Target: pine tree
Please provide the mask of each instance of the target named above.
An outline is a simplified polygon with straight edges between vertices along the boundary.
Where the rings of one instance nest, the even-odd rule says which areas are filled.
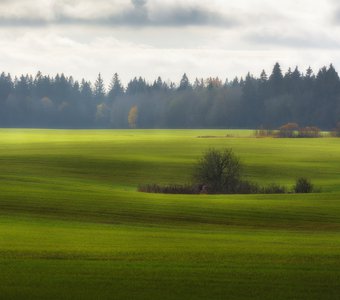
[[[262,83],[266,83],[268,79],[268,77],[264,69],[261,73],[260,78],[260,82]]]
[[[165,87],[165,85],[162,80],[161,77],[158,77],[157,80],[155,80],[152,86],[152,89],[155,91],[160,91],[164,89]]]
[[[121,96],[124,95],[124,87],[123,87],[119,78],[119,74],[115,73],[112,79],[110,84],[108,96],[108,100],[109,102],[113,102],[116,98]]]
[[[93,92],[91,86],[91,84],[83,79],[82,79],[80,87],[80,91],[82,99],[86,100],[90,100],[91,101],[93,97]]]
[[[99,73],[97,78],[95,82],[94,89],[93,94],[94,92],[94,99],[96,103],[100,103],[104,102],[105,96],[105,89],[104,82],[102,78],[100,73]]]
[[[283,77],[280,64],[278,63],[276,63],[270,76],[269,81],[269,89],[271,93],[272,96],[276,95],[280,95],[282,93],[283,85]]]
[[[183,75],[181,80],[180,83],[178,90],[180,91],[189,90],[192,88],[189,80],[185,72],[184,75]]]
[[[194,83],[193,88],[196,90],[200,90],[204,88],[205,86],[203,78],[200,79],[196,78]]]
[[[311,67],[310,68],[310,65],[306,71],[306,76],[304,77],[309,78],[310,78],[314,77],[313,73],[314,73]]]

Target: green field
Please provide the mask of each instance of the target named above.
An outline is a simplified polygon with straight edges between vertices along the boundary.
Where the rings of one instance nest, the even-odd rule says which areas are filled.
[[[0,130],[0,299],[278,299],[340,299],[340,138],[298,139],[253,138],[251,131],[175,130],[116,130],[108,131],[18,130]],[[323,191],[317,194],[299,195],[232,195],[228,196],[143,194],[136,191],[139,184],[154,183],[189,183],[193,165],[202,152],[210,147],[232,147],[244,163],[246,178],[263,184],[278,183],[291,187],[298,176],[307,176]],[[198,136],[215,136],[215,138],[198,138]]]

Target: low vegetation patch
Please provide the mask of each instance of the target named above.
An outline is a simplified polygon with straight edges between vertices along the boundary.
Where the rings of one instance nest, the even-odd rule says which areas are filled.
[[[310,193],[314,191],[314,187],[310,180],[309,180],[305,178],[298,178],[295,185],[294,184],[294,188],[293,188],[295,193]]]
[[[298,123],[288,123],[275,130],[271,130],[262,128],[255,131],[255,136],[258,137],[266,137],[287,138],[318,138],[322,137],[320,128],[313,126],[299,127]],[[339,131],[340,133],[340,128]]]
[[[151,193],[155,193],[174,194],[199,194],[200,192],[199,188],[198,186],[190,185],[164,185],[164,186],[156,184],[148,184],[144,185],[140,185],[138,188],[139,193],[140,192]]]
[[[331,133],[332,136],[335,137],[340,137],[340,122],[338,122],[336,127]]]
[[[138,191],[142,192],[151,193],[180,194],[273,194],[296,193],[310,193],[316,190],[310,180],[303,178],[298,178],[292,190],[278,184],[272,184],[268,186],[264,186],[242,179],[242,165],[239,158],[234,153],[231,149],[218,150],[213,148],[206,151],[196,165],[193,174],[193,184],[181,185],[167,185],[149,184],[139,186]]]
[[[240,182],[237,189],[237,193],[240,194],[284,194],[289,192],[289,190],[285,187],[278,184],[271,184],[267,186],[260,186],[259,184],[250,182],[248,181],[240,181]]]
[[[275,137],[276,135],[276,134],[275,130],[266,129],[263,127],[259,128],[261,129],[255,130],[255,136],[260,138],[261,137]]]

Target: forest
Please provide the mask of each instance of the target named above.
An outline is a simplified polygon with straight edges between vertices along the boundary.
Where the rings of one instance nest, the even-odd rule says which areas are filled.
[[[124,87],[118,74],[115,74],[107,87],[100,73],[94,83],[85,80],[77,81],[71,76],[59,74],[53,77],[38,72],[35,76],[27,74],[15,78],[4,72],[0,75],[0,127],[52,128],[223,128],[255,129],[260,128],[275,129],[286,123],[293,122],[303,126],[316,126],[324,130],[332,130],[340,120],[340,80],[337,72],[332,64],[315,72],[310,68],[303,72],[297,67],[283,72],[279,63],[276,63],[270,75],[264,71],[257,77],[249,73],[245,77],[223,80],[217,77],[204,79],[198,78],[191,81],[185,73],[179,83],[165,81],[159,77],[153,82],[147,82],[143,77],[135,77]]]

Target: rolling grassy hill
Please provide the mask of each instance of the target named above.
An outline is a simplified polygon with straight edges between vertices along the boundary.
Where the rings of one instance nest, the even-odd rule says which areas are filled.
[[[340,139],[331,138],[313,139],[259,139],[252,137],[252,131],[176,130],[124,130],[104,131],[22,130],[0,130],[0,299],[329,299],[339,299],[340,290]],[[209,147],[232,147],[244,163],[246,178],[266,185],[273,182],[291,186],[298,176],[307,176],[322,189],[322,193],[305,195],[232,195],[228,196],[143,194],[136,191],[138,185],[148,183],[189,183],[192,167],[201,153]]]

